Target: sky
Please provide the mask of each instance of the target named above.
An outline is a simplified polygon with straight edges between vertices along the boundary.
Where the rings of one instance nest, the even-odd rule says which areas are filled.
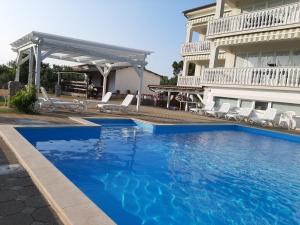
[[[172,62],[181,59],[180,52],[180,47],[185,40],[186,32],[186,18],[183,16],[182,11],[210,3],[214,0],[42,0],[0,0],[1,9],[0,12],[0,64],[5,63],[16,58],[16,54],[10,49],[10,43],[32,31],[37,31],[104,43],[145,50],[153,51],[153,54],[147,59],[148,63],[147,68],[163,75],[167,76],[171,76],[172,72]],[[62,64],[67,64],[66,62],[49,60],[47,61],[51,63]]]

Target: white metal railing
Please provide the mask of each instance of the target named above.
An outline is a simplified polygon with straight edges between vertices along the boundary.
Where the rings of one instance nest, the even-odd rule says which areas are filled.
[[[187,77],[183,76],[178,79],[178,86],[190,86],[199,87],[207,85],[230,85],[253,86],[258,86],[281,87],[300,87],[300,67],[268,67],[266,68],[221,68],[207,69],[203,70],[201,76],[193,76]]]
[[[210,41],[199,41],[201,42],[196,42],[186,43],[182,45],[181,52],[182,55],[186,55],[202,53],[209,52],[210,50]]]
[[[195,86],[195,80],[194,78],[196,77],[192,76],[181,76],[179,77],[178,78],[177,85],[180,86]]]
[[[300,2],[296,3],[290,4],[278,7],[276,7],[264,10],[261,10],[249,13],[245,13],[240,15],[227,17],[222,18],[213,20],[208,22],[207,36],[219,35],[228,33],[245,31],[249,30],[260,29],[279,26],[292,24],[300,22]]]

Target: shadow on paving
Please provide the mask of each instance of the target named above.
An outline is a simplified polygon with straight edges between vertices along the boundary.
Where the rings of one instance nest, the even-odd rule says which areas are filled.
[[[0,224],[3,225],[63,225],[52,210],[47,202],[40,193],[27,173],[20,165],[16,163],[16,159],[13,159],[11,155],[8,156],[4,155],[3,150],[0,148]]]

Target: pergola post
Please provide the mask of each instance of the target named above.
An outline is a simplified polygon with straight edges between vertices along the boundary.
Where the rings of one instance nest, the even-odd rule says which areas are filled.
[[[40,78],[41,62],[42,62],[41,57],[41,47],[40,45],[36,45],[35,48],[35,57],[36,61],[35,70],[35,84],[37,91],[38,92],[39,92],[40,86]]]
[[[32,48],[31,47],[29,58],[29,68],[28,81],[28,85],[32,85],[33,81],[33,74],[34,70],[33,66],[34,62],[33,64],[34,57],[34,53]]]
[[[16,66],[17,66],[16,70],[15,81],[19,82],[20,78],[20,70],[21,62],[23,54],[23,52],[18,52],[18,53],[16,61]]]
[[[62,73],[58,72],[58,76],[57,85],[60,85],[61,83],[61,74]]]
[[[171,108],[170,107],[170,102],[171,92],[170,91],[166,92],[168,93],[167,100],[167,109]]]
[[[104,65],[104,71],[101,66],[102,65],[97,65],[96,63],[96,66],[99,71],[103,77],[103,81],[102,96],[102,100],[103,98],[104,97],[106,93],[107,79],[107,78],[110,73],[112,69],[112,65],[107,63],[107,64]]]
[[[185,109],[186,113],[188,110],[188,105],[189,97],[189,93],[187,93],[186,96],[187,100],[186,98]]]
[[[143,66],[138,65],[134,65],[134,68],[137,73],[139,77],[139,82],[140,80],[138,90],[137,103],[136,108],[137,112],[139,112],[141,103],[141,95],[143,84],[144,68]]]

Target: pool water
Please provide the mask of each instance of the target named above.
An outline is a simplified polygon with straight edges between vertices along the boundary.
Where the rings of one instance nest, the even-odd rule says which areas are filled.
[[[131,121],[98,120],[102,127],[50,128],[18,128],[19,132],[26,138],[97,205],[118,224],[130,225],[141,224],[147,225],[158,224],[166,225],[171,224],[185,225],[196,224],[247,224],[251,225],[260,224],[300,224],[300,142],[296,140],[291,141],[260,134],[254,130],[246,129],[237,129],[237,126],[209,126],[204,129],[199,126],[167,126],[163,127],[137,124]]]

